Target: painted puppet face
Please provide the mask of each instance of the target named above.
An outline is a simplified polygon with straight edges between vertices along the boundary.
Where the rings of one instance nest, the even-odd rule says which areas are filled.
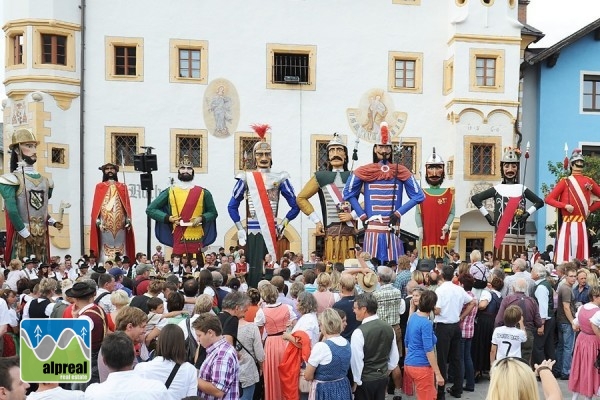
[[[439,186],[443,183],[444,177],[444,168],[443,164],[431,164],[426,166],[426,179],[427,183],[431,186]]]
[[[346,154],[344,146],[333,145],[328,148],[328,155],[329,161],[332,167],[336,169],[342,168],[346,160]]]
[[[375,145],[375,147],[374,151],[379,161],[387,160],[387,161],[391,160],[392,149],[392,145]]]

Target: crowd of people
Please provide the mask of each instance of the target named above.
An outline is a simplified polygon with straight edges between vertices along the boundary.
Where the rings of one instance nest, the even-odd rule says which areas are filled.
[[[168,398],[233,399],[384,399],[387,394],[398,400],[405,394],[421,399],[461,398],[464,391],[473,392],[480,381],[490,379],[488,399],[538,399],[537,376],[547,399],[563,398],[556,379],[567,380],[574,399],[597,396],[600,383],[597,356],[600,350],[600,289],[595,259],[553,265],[538,257],[514,257],[509,272],[487,254],[471,251],[468,262],[453,254],[433,260],[420,259],[415,251],[383,266],[366,252],[344,263],[323,263],[314,252],[307,258],[287,251],[279,261],[265,256],[263,278],[254,289],[243,280],[248,268],[242,248],[221,249],[218,253],[207,253],[201,260],[174,255],[167,260],[159,245],[151,259],[139,252],[133,261],[119,255],[99,265],[93,254],[75,261],[53,256],[47,264],[33,258],[11,260],[0,275],[3,296],[0,302],[0,332],[3,337],[0,364],[0,387],[19,398],[40,399]],[[22,383],[18,371],[19,321],[30,318],[88,318],[91,322],[92,380],[86,384]],[[503,385],[506,380],[520,384]]]

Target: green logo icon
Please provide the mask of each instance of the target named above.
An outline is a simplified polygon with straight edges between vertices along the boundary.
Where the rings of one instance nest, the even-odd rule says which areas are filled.
[[[88,382],[91,378],[91,332],[90,321],[85,319],[28,319],[21,322],[20,331],[21,379],[26,382],[48,383],[53,382],[61,383]]]

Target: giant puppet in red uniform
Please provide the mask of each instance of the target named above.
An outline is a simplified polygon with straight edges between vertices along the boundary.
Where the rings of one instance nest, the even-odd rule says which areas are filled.
[[[92,207],[90,239],[90,252],[94,252],[100,260],[113,259],[117,253],[131,257],[135,254],[135,244],[134,233],[131,226],[131,205],[127,186],[123,183],[118,182],[117,174],[119,170],[118,165],[108,163],[98,168],[103,172],[103,181],[96,185]]]
[[[557,263],[567,262],[575,258],[580,259],[588,259],[588,238],[586,224],[586,220],[589,215],[600,208],[600,202],[592,202],[592,195],[600,198],[600,186],[590,177],[583,175],[584,159],[580,149],[575,149],[570,159],[571,176],[561,179],[547,196],[544,201],[549,205],[557,208],[560,227],[558,233],[555,254]]]
[[[454,188],[441,188],[445,177],[444,164],[443,159],[437,154],[435,148],[433,148],[433,153],[426,163],[426,180],[430,187],[423,189],[425,195],[425,199],[422,203],[418,205],[416,215],[416,223],[420,233],[421,239],[421,251],[420,253],[422,258],[430,258],[443,257],[449,238],[449,230],[455,216]]]

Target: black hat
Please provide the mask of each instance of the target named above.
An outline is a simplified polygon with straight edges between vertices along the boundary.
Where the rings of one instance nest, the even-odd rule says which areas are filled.
[[[434,266],[432,259],[420,259],[418,262],[416,270],[423,272],[429,272],[435,268],[435,264]]]
[[[84,282],[78,282],[73,285],[73,287],[69,289],[65,292],[66,296],[74,298],[83,298],[88,297],[95,294],[96,289]]]
[[[130,260],[128,256],[123,256],[122,259],[122,263],[130,263]]]
[[[79,268],[80,269],[85,269],[83,268],[88,269],[89,267],[90,266],[86,263],[84,263],[80,265]]]
[[[38,269],[45,268],[50,268],[50,266],[46,263],[42,263],[44,264],[39,265]]]
[[[35,258],[31,258],[27,259],[24,263],[24,265],[25,265],[32,263],[37,264],[40,262]]]
[[[99,273],[100,274],[104,274],[108,271],[102,266],[101,266],[97,267],[97,268],[95,272]]]
[[[443,258],[438,257],[438,258],[435,259],[436,264],[439,264],[444,262]]]

